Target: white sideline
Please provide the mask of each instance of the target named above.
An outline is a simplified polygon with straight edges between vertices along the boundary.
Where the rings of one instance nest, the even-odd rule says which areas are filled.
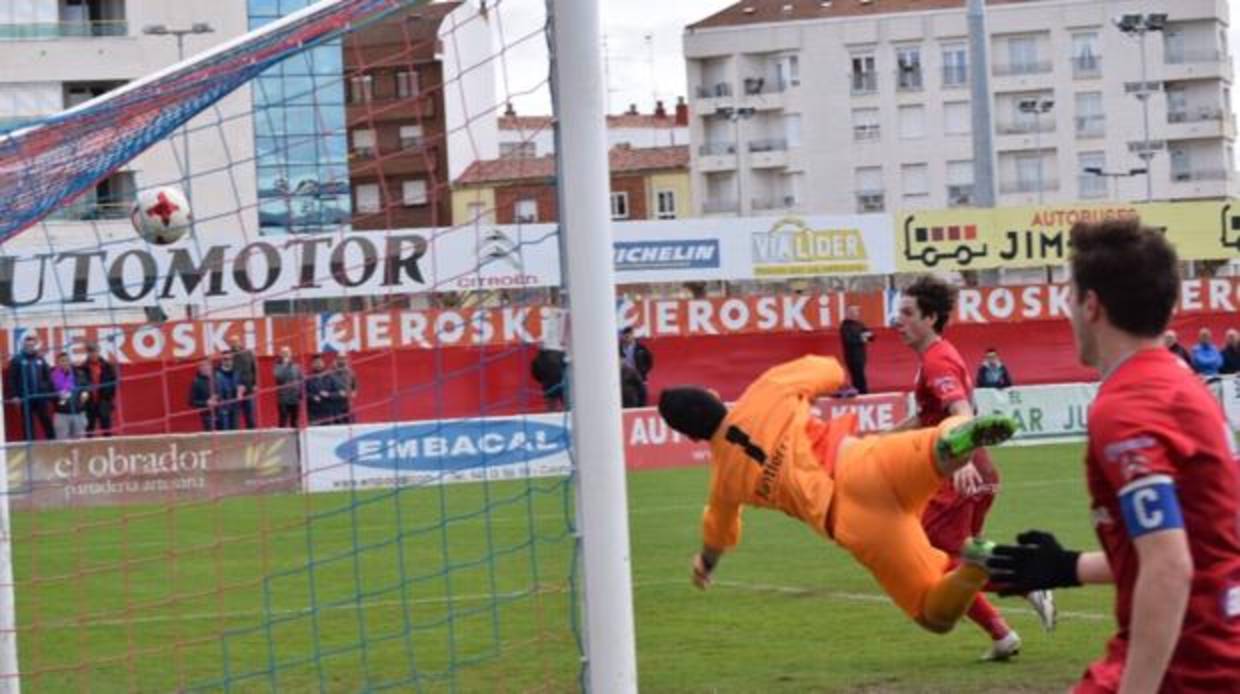
[[[224,612],[200,612],[169,615],[159,615],[126,619],[64,620],[40,623],[41,630],[68,630],[84,628],[106,628],[145,624],[241,618],[257,616],[254,610],[236,610]],[[843,602],[882,604],[891,602],[889,598],[881,593],[837,591],[809,586],[790,586],[732,581],[715,581],[714,587],[753,592],[771,592],[794,596],[808,596]],[[464,594],[446,598],[422,598],[403,600],[366,601],[360,607],[366,609],[399,607],[404,604],[443,604],[451,602],[481,602],[497,598],[510,599],[535,595],[558,595],[568,591],[563,587],[555,587],[533,592],[522,591],[491,594]],[[674,586],[683,586],[687,594],[693,591],[687,577],[674,580],[639,581],[632,584],[636,590]],[[1060,617],[1090,621],[1107,621],[1110,615],[1086,611],[1060,611]],[[271,617],[292,617],[311,614],[311,609],[278,610],[271,613]],[[355,611],[360,608],[355,602],[322,607],[319,611]],[[1004,612],[1036,615],[1030,608],[1000,606]]]

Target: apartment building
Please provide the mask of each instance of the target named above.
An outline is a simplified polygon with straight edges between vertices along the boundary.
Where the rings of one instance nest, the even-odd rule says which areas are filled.
[[[609,148],[627,146],[635,149],[689,145],[689,110],[687,102],[681,96],[670,112],[661,100],[655,103],[653,111],[646,113],[641,112],[636,104],[632,104],[625,113],[606,116]],[[553,118],[546,115],[520,116],[510,104],[498,121],[500,157],[539,157],[553,154],[555,150]]]
[[[973,160],[970,82],[978,67],[970,63],[965,0],[743,0],[686,28],[684,43],[691,102],[692,178],[700,214],[765,214],[773,211],[860,212],[969,205],[973,198]],[[1220,198],[1238,191],[1232,163],[1235,122],[1231,108],[1232,58],[1227,42],[1229,11],[1226,0],[990,0],[986,5],[997,202],[1002,205],[1115,199],[1145,200],[1146,176],[1131,173],[1146,166],[1138,154],[1151,142],[1150,180],[1153,200]],[[1116,26],[1117,17],[1165,12],[1166,19],[1142,41]],[[1133,93],[1148,92],[1148,133],[1141,102]]]

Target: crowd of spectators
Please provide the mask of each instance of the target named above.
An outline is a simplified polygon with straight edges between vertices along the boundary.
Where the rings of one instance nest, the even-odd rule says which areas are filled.
[[[1178,356],[1199,375],[1207,379],[1227,375],[1240,374],[1240,330],[1230,329],[1226,331],[1224,342],[1221,348],[1214,343],[1212,331],[1206,327],[1199,330],[1197,343],[1189,350],[1179,343],[1178,336],[1174,330],[1167,330],[1163,336],[1163,345]]]

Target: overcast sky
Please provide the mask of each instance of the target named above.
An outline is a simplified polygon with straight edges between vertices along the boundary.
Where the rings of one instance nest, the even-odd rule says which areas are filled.
[[[683,27],[729,6],[733,0],[602,0],[608,74],[609,112],[620,112],[635,102],[643,112],[649,112],[656,97],[670,104],[686,92],[686,74],[682,52]],[[549,113],[549,102],[544,89],[536,89],[546,81],[546,53],[541,41],[531,40],[515,46],[508,56],[508,88],[499,88],[511,94],[519,113]],[[508,44],[514,43],[518,37],[529,35],[542,21],[542,3],[525,0],[503,0],[500,5]],[[1240,55],[1240,0],[1229,0],[1232,18],[1230,47],[1234,56]],[[1233,89],[1233,111],[1240,113],[1240,89]],[[1176,0],[1162,0],[1149,5],[1173,8]]]

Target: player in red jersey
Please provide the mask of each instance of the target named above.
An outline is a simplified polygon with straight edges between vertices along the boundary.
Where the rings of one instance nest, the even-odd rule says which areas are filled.
[[[1180,286],[1176,253],[1160,232],[1128,220],[1075,226],[1070,235],[1072,282],[1071,319],[1081,362],[1100,370],[1104,381],[1089,413],[1086,469],[1094,526],[1103,551],[1080,553],[1063,549],[1052,534],[1036,530],[1018,535],[1018,545],[994,547],[989,562],[993,584],[1003,592],[1095,583],[1115,583],[1118,628],[1101,660],[1090,666],[1074,691],[1083,694],[1099,692],[1240,692],[1240,456],[1219,404],[1180,360],[1160,346],[1159,337],[1170,320]]]
[[[902,340],[918,354],[920,365],[915,382],[916,412],[897,428],[934,427],[949,416],[975,416],[972,404],[973,387],[969,370],[956,348],[942,336],[955,304],[955,290],[937,277],[924,274],[903,291],[898,308],[898,328]],[[998,473],[985,449],[974,453],[972,461],[944,482],[922,515],[922,524],[932,545],[954,556],[967,539],[981,534],[985,518],[994,501],[999,482]],[[967,615],[992,638],[991,648],[982,656],[983,660],[1006,660],[1019,652],[1022,640],[984,595],[978,595]],[[1045,629],[1052,630],[1055,620],[1054,595],[1047,591],[1035,591],[1028,596]]]

